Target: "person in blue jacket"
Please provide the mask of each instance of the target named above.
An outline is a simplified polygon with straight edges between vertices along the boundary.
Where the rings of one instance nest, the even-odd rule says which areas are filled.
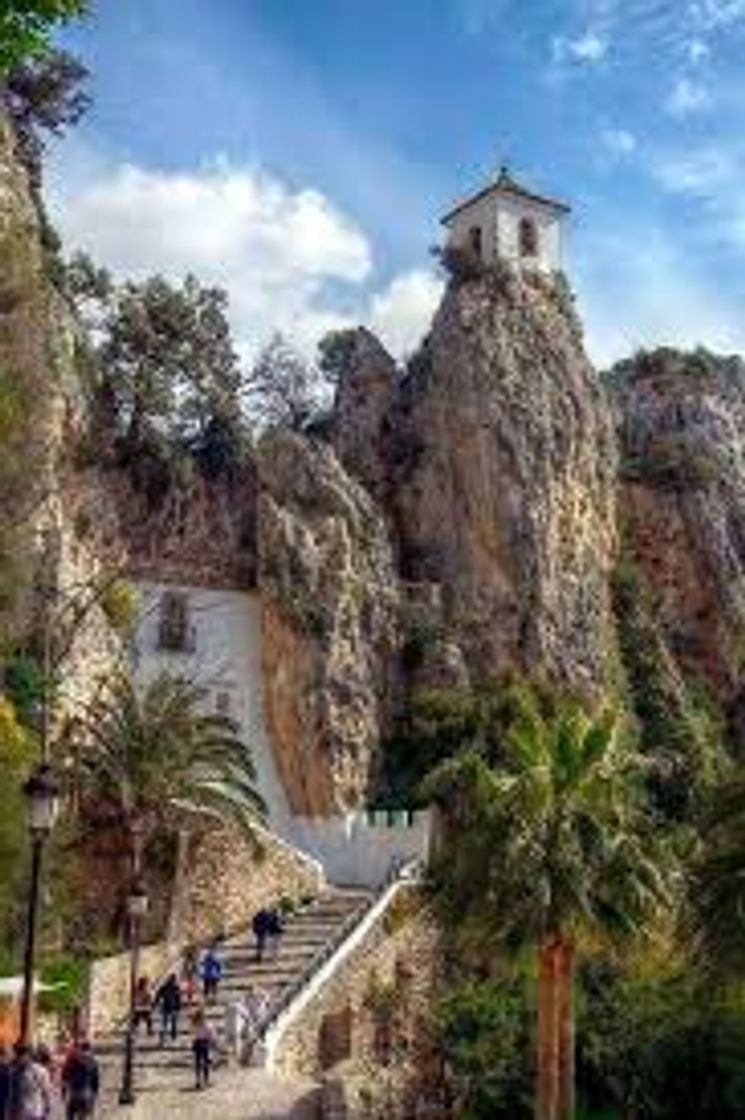
[[[205,1000],[212,1000],[216,999],[219,983],[223,974],[223,964],[217,952],[217,948],[214,944],[203,956],[200,967],[200,973],[203,985],[203,993]]]

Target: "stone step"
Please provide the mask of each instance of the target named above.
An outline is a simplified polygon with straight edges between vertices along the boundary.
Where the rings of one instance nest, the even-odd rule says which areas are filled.
[[[354,913],[358,913],[370,896],[362,892],[326,895],[308,910],[289,918],[275,954],[258,963],[255,959],[255,939],[250,931],[235,935],[219,946],[225,970],[215,1000],[204,1007],[207,1019],[215,1032],[217,1043],[216,1066],[228,1062],[224,1047],[224,1028],[227,1008],[243,994],[249,984],[259,985],[266,993],[271,1007],[310,965],[321,956],[323,948],[336,938]],[[148,1094],[188,1085],[192,1069],[192,1058],[189,1008],[183,1008],[178,1038],[161,1046],[159,1040],[160,1015],[154,1014],[154,1033],[151,1037],[138,1036],[135,1053],[135,1071],[142,1090]],[[97,1050],[107,1071],[104,1084],[110,1088],[118,1084],[124,1041],[123,1033],[106,1040]]]

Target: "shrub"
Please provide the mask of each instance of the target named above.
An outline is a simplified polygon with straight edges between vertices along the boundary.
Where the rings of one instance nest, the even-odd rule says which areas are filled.
[[[597,963],[583,970],[578,1032],[578,1072],[587,1105],[593,1107],[614,1105],[627,1114],[650,1120],[733,1120],[740,1115],[745,1075],[745,1007],[732,993],[718,997],[704,990],[696,976],[688,972],[647,976],[629,975]]]
[[[44,697],[45,687],[44,675],[40,664],[33,655],[23,652],[18,652],[11,657],[4,670],[5,688],[17,716],[26,727],[32,727],[37,721],[39,709]]]
[[[485,265],[475,252],[467,248],[447,245],[446,246],[432,250],[439,262],[454,284],[458,285],[482,278],[485,274]]]
[[[527,1120],[532,1116],[533,1078],[527,1061],[529,1029],[526,1001],[520,984],[495,982],[477,983],[469,981],[452,987],[440,1000],[436,1013],[436,1029],[445,1060],[450,1067],[457,1103],[456,1115],[466,1120]]]
[[[43,993],[39,1002],[40,1009],[45,1012],[63,1013],[71,1010],[83,1003],[86,991],[89,965],[87,959],[69,955],[65,955],[48,960],[41,965],[40,978],[43,983],[52,986],[53,990]]]
[[[120,633],[126,633],[130,631],[134,623],[138,607],[138,595],[134,586],[125,580],[118,579],[109,583],[106,587],[101,598],[101,607],[113,629]]]

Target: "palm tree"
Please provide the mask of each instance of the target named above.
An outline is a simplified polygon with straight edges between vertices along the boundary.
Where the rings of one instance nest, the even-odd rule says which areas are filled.
[[[106,682],[75,724],[73,748],[77,756],[77,769],[83,796],[95,798],[127,835],[134,874],[139,874],[141,857],[148,840],[160,829],[183,829],[183,825],[204,817],[235,821],[252,837],[254,824],[263,820],[266,808],[256,788],[256,775],[249,749],[240,739],[236,723],[223,715],[204,712],[204,690],[188,679],[163,674],[140,691],[128,676],[120,672]]]
[[[618,937],[632,933],[667,900],[663,862],[651,838],[640,806],[639,760],[624,747],[615,718],[609,714],[592,721],[576,703],[563,702],[547,717],[535,701],[525,700],[506,736],[499,764],[491,766],[480,753],[470,748],[439,767],[426,782],[427,791],[443,809],[446,822],[445,849],[432,871],[445,914],[457,925],[464,948],[493,951],[495,944],[511,952],[529,946],[537,952],[538,992],[536,1120],[571,1120],[575,1114],[573,982],[577,947],[582,937]]]
[[[703,815],[701,833],[703,840],[698,858],[694,860],[689,881],[689,901],[696,947],[709,973],[718,973],[724,976],[745,977],[745,765],[738,770],[712,792]]]

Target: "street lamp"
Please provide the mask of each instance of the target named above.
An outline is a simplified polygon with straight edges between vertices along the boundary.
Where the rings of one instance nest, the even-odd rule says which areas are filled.
[[[26,799],[28,812],[28,825],[32,847],[32,862],[27,917],[20,1027],[20,1043],[27,1046],[29,1039],[34,980],[33,976],[43,848],[55,821],[59,803],[59,789],[54,779],[51,768],[47,763],[42,763],[35,770],[23,786],[23,792]]]
[[[141,924],[148,912],[149,900],[140,879],[134,879],[127,901],[127,910],[130,934],[130,984],[129,1013],[126,1037],[122,1082],[118,1102],[123,1105],[132,1105],[135,1100],[133,1071],[134,1065],[135,1033],[135,1004],[138,975]]]

